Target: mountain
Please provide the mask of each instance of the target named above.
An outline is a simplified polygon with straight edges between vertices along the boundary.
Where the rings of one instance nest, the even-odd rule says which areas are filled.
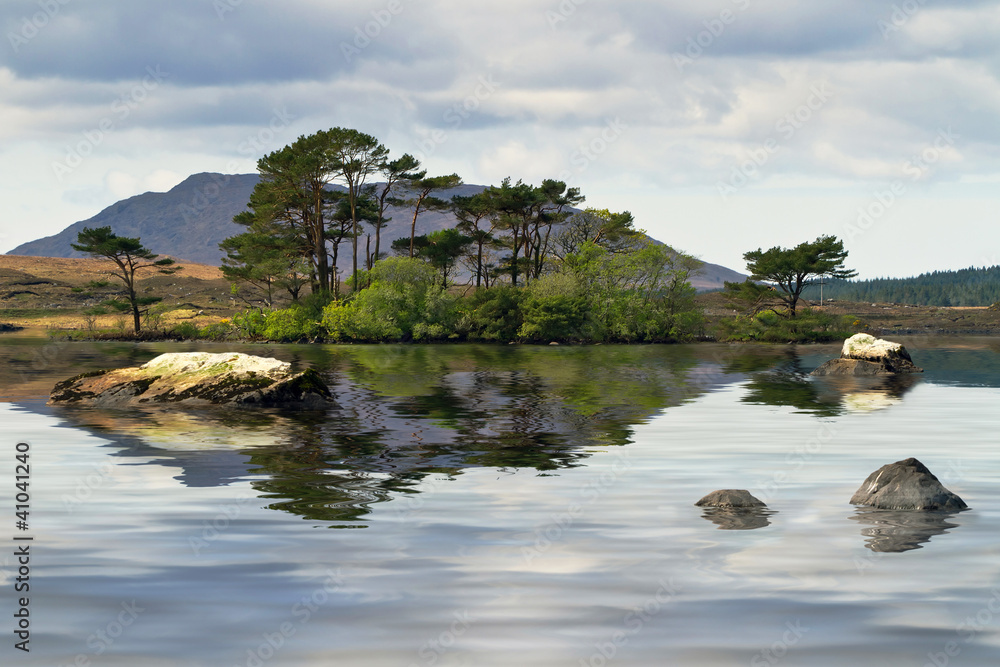
[[[113,204],[90,219],[74,223],[57,234],[22,244],[6,254],[13,255],[53,257],[80,257],[85,256],[70,247],[84,227],[95,228],[109,225],[118,236],[140,237],[144,245],[160,255],[168,255],[183,261],[214,265],[219,265],[224,254],[217,246],[222,240],[246,230],[231,221],[234,216],[245,209],[259,176],[255,174],[228,175],[213,173],[194,174],[166,193],[147,192]],[[724,281],[742,281],[746,276],[725,267],[707,263],[691,283],[700,291],[722,288]],[[383,248],[387,249],[394,238],[409,237],[413,213],[412,207],[391,207],[388,214],[392,219],[383,230]],[[417,233],[422,234],[454,226],[454,216],[448,212],[422,211],[417,220]],[[443,199],[458,195],[468,196],[483,190],[487,186],[463,185],[439,194]]]

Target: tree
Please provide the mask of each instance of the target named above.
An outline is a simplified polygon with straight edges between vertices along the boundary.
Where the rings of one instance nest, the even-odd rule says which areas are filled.
[[[274,303],[274,288],[287,290],[293,301],[298,301],[302,287],[308,282],[309,267],[300,252],[296,239],[273,226],[269,229],[258,228],[227,238],[218,245],[228,254],[222,261],[221,270],[227,279],[234,283],[244,282],[258,288],[263,294],[265,307],[271,307]]]
[[[384,185],[378,195],[378,214],[375,228],[376,230],[374,254],[369,258],[368,269],[379,259],[380,253],[381,229],[392,218],[386,218],[385,213],[389,205],[401,205],[405,202],[399,198],[394,196],[394,189],[398,184],[402,185],[423,179],[427,175],[425,170],[419,170],[420,162],[413,155],[405,154],[396,160],[384,162],[379,171],[384,179]]]
[[[640,241],[642,232],[633,228],[634,220],[631,212],[614,213],[606,209],[589,208],[583,211],[575,213],[567,219],[566,223],[553,237],[553,253],[561,259],[580,251],[585,243],[589,242],[604,248],[613,253],[620,253],[636,248]]]
[[[495,240],[492,235],[496,227],[496,217],[497,210],[488,190],[470,196],[458,196],[451,198],[458,221],[457,229],[467,235],[475,245],[476,249],[474,270],[477,289],[482,285],[485,271],[484,262],[484,249]]]
[[[368,177],[383,168],[389,151],[374,137],[356,130],[343,128],[333,128],[328,133],[330,143],[328,148],[329,154],[334,158],[339,177],[345,182],[352,223],[353,271],[353,291],[357,291],[358,262],[357,241],[359,235],[358,224],[358,205],[362,195],[364,186]]]
[[[414,245],[419,248],[418,257],[426,261],[440,272],[442,280],[441,284],[444,288],[448,287],[448,279],[459,257],[463,255],[473,240],[456,229],[449,228],[432,232],[414,239]]]
[[[86,253],[93,257],[102,257],[113,261],[117,267],[117,271],[111,271],[112,275],[122,280],[125,286],[133,315],[134,332],[138,334],[141,329],[141,306],[151,302],[138,297],[136,293],[135,278],[136,271],[145,268],[156,267],[159,273],[172,274],[183,267],[175,266],[174,260],[169,258],[157,260],[158,255],[143,247],[139,238],[121,237],[113,233],[110,225],[94,229],[85,227],[78,235],[76,243],[71,243],[73,249]]]
[[[819,283],[818,278],[827,276],[837,279],[847,279],[857,276],[856,271],[844,268],[844,261],[848,254],[843,247],[843,243],[834,236],[819,236],[816,241],[803,243],[791,249],[773,247],[765,251],[760,249],[748,252],[744,254],[751,280],[773,284],[776,289],[775,297],[787,307],[789,317],[795,317],[797,304],[805,287]]]
[[[417,218],[421,208],[441,210],[447,209],[451,204],[447,201],[430,195],[435,191],[450,189],[462,185],[462,178],[455,174],[445,176],[425,177],[411,183],[416,196],[408,202],[414,205],[414,213],[411,226],[411,234],[410,257],[415,257],[415,249],[413,243],[415,236]]]

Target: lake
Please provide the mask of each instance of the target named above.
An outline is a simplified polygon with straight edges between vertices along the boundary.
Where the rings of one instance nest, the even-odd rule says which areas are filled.
[[[68,343],[25,334],[0,336],[0,402],[5,458],[0,504],[8,518],[0,575],[4,592],[2,664],[130,666],[481,665],[818,665],[995,665],[1000,663],[1000,338],[899,337],[926,373],[890,381],[810,378],[807,372],[839,353],[839,346],[373,346]],[[45,406],[54,382],[87,370],[140,364],[165,351],[246,351],[318,369],[331,385],[337,403],[325,412],[203,410],[123,411]],[[882,512],[855,508],[847,500],[873,470],[913,455],[972,507],[961,513]],[[745,488],[768,504],[769,509],[740,515],[698,508],[693,502],[719,488]],[[31,454],[29,530],[14,528],[16,443],[26,443]],[[30,536],[30,593],[13,593],[18,574],[15,537]],[[30,654],[14,650],[19,595],[30,596]]]

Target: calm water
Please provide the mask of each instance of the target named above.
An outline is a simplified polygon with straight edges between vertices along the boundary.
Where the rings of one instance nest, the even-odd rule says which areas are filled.
[[[837,346],[788,348],[738,346],[574,347],[260,346],[68,344],[8,335],[0,339],[0,411],[5,455],[0,506],[9,518],[2,567],[2,665],[236,666],[277,665],[892,665],[995,665],[1000,663],[1000,451],[1000,339],[902,339],[927,372],[913,381],[888,384],[810,380],[805,373],[838,352]],[[334,388],[338,404],[325,413],[195,411],[121,412],[45,407],[53,382],[89,369],[139,364],[164,351],[234,348],[321,369]],[[879,465],[915,455],[973,508],[958,514],[859,511],[846,503],[863,479]],[[31,444],[31,653],[13,651],[14,445],[21,440]],[[712,513],[692,504],[716,488],[747,488],[770,506],[754,516]]]

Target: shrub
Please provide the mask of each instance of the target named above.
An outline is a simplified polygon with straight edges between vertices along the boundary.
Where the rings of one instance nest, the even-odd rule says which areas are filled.
[[[509,285],[500,285],[495,287],[477,290],[460,304],[461,311],[457,325],[457,330],[469,340],[496,341],[510,341],[515,339],[523,322],[521,307],[524,295],[523,290]]]
[[[263,331],[263,336],[268,340],[284,342],[295,342],[320,337],[324,331],[319,321],[311,314],[310,309],[297,306],[293,306],[288,308],[272,311],[266,314]]]
[[[186,339],[195,339],[199,337],[199,330],[197,326],[190,322],[183,322],[178,324],[177,324],[171,329],[170,334],[179,338]]]
[[[827,313],[806,308],[799,311],[796,317],[792,318],[782,311],[764,311],[754,316],[743,316],[720,321],[719,339],[730,341],[749,341],[783,343],[790,342],[828,342],[842,340],[856,333],[859,328],[864,328],[864,324],[850,315],[836,316]]]
[[[563,341],[579,338],[588,313],[588,305],[582,289],[575,277],[569,274],[559,273],[542,276],[527,288],[523,303],[523,323],[518,331],[518,336],[524,340],[536,342]]]

